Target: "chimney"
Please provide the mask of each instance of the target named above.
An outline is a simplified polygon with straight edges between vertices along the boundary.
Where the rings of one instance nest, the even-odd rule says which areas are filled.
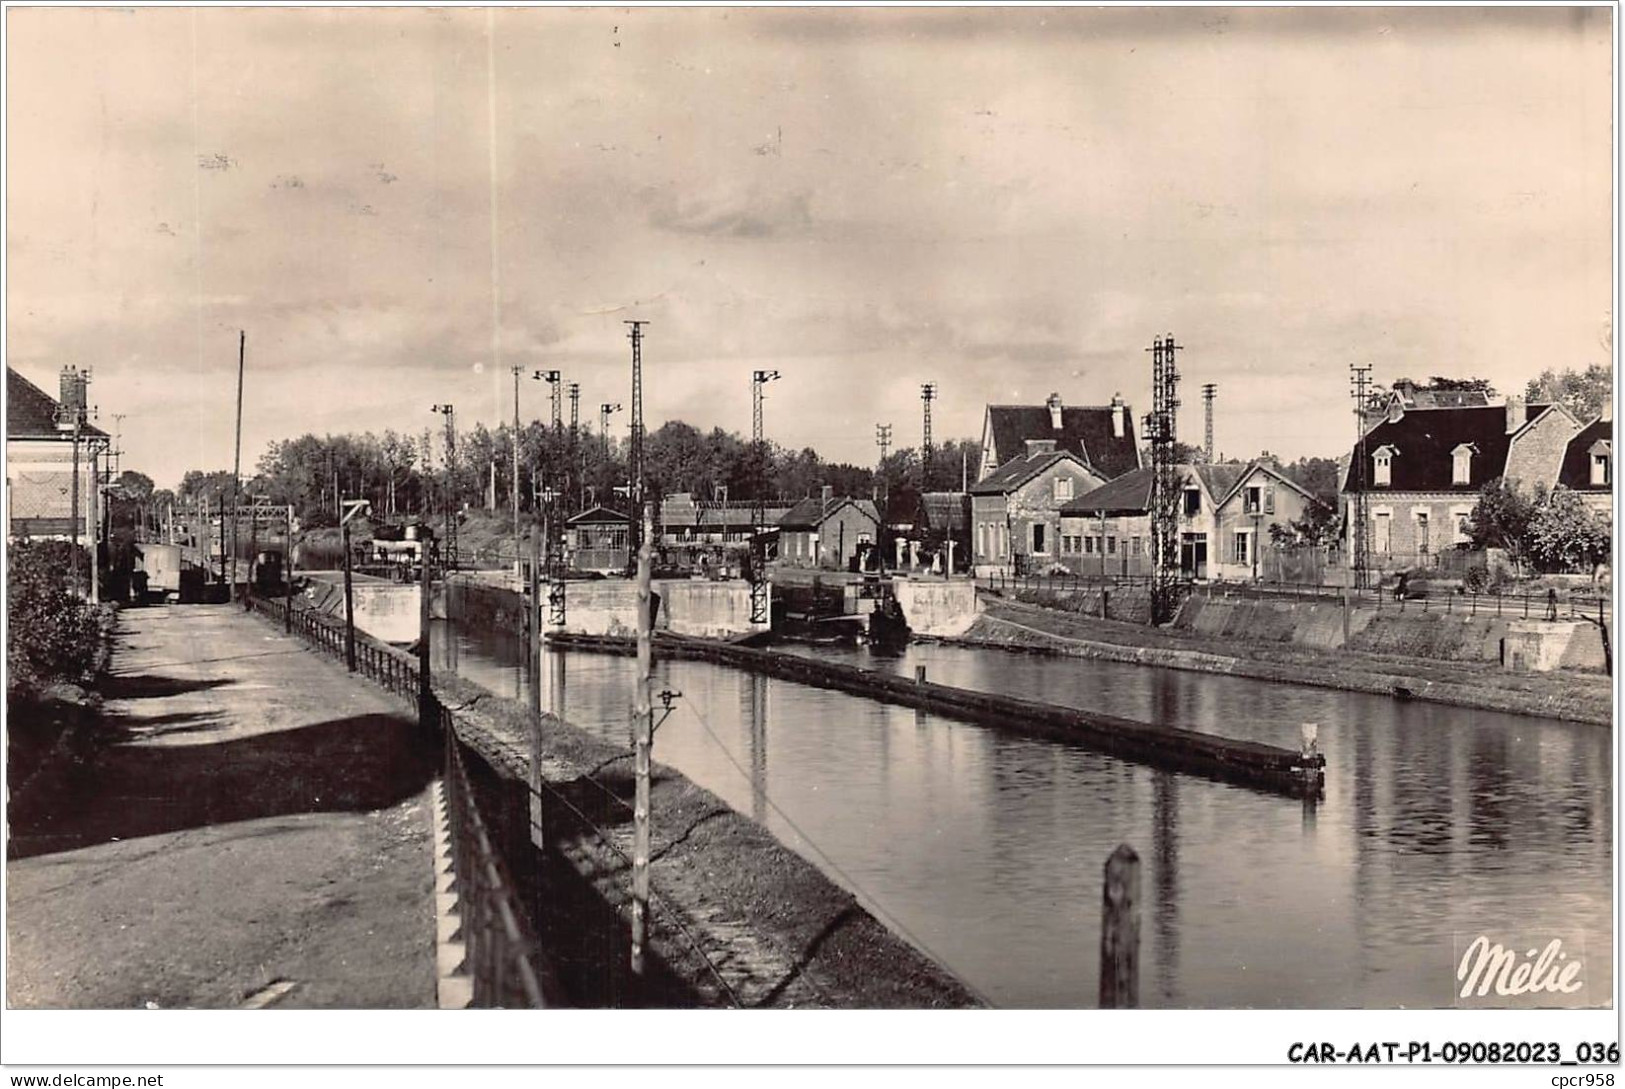
[[[1399,396],[1392,396],[1388,409],[1386,418],[1389,423],[1397,423],[1404,417],[1404,410],[1403,399]]]
[[[833,499],[833,486],[826,484],[821,487],[821,514],[828,511]]]
[[[1519,429],[1525,423],[1526,405],[1522,400],[1517,398],[1508,398],[1506,402],[1506,433],[1510,435]]]
[[[1056,449],[1056,439],[1051,439],[1025,439],[1026,453],[1028,459],[1054,453]]]
[[[1119,393],[1114,393],[1111,403],[1112,424],[1114,438],[1121,439],[1125,437],[1125,405]]]
[[[1049,410],[1053,430],[1058,431],[1062,430],[1062,401],[1058,393],[1052,393],[1046,401],[1046,405]]]

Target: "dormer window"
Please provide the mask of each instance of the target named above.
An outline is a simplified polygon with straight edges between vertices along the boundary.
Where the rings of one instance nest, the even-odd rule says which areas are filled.
[[[1464,443],[1457,446],[1452,452],[1452,485],[1469,485],[1471,481],[1471,458],[1478,452],[1473,445]]]
[[[1606,440],[1599,440],[1590,447],[1590,483],[1594,486],[1609,486],[1611,482],[1611,443]]]
[[[1375,486],[1389,486],[1391,482],[1391,474],[1392,460],[1397,452],[1396,448],[1385,445],[1376,450],[1372,455],[1373,463],[1373,482]]]

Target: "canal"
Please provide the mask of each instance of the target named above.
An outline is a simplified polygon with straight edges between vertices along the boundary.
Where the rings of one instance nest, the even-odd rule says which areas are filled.
[[[756,820],[854,894],[878,917],[1002,1007],[1092,1007],[1096,998],[1102,863],[1119,841],[1131,844],[1143,858],[1141,1005],[1168,1007],[1436,1007],[1453,1005],[1456,949],[1481,934],[1508,942],[1543,935],[1584,959],[1585,994],[1605,1005],[1612,990],[1611,733],[1605,728],[1191,672],[919,644],[896,658],[818,648],[819,655],[910,676],[923,664],[931,680],[1296,747],[1301,722],[1316,721],[1327,760],[1325,798],[1315,805],[1138,765],[1086,750],[700,662],[657,662],[655,686],[683,693],[657,737],[654,756]],[[564,717],[598,736],[625,743],[634,663],[629,657],[551,651]],[[507,698],[528,699],[521,642],[490,631],[437,631],[437,663]]]

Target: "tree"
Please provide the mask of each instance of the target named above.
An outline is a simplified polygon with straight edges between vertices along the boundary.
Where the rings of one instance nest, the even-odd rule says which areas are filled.
[[[1327,506],[1335,509],[1338,504],[1341,469],[1336,459],[1320,457],[1303,457],[1289,464],[1280,465],[1282,474]]]
[[[1609,556],[1611,541],[1611,521],[1593,511],[1578,494],[1560,485],[1533,513],[1528,528],[1528,553],[1538,566],[1547,571],[1593,570]]]
[[[1498,477],[1484,485],[1469,517],[1468,534],[1475,548],[1497,548],[1505,550],[1514,564],[1521,564],[1528,547],[1531,522],[1535,515],[1535,504],[1518,489],[1517,482]]]
[[[1583,420],[1590,420],[1600,415],[1604,403],[1612,394],[1612,371],[1609,365],[1593,363],[1582,372],[1569,369],[1558,372],[1548,368],[1536,378],[1529,381],[1525,390],[1525,401],[1532,403],[1562,403]]]
[[[121,491],[124,497],[134,502],[144,504],[150,502],[154,492],[155,483],[151,477],[134,470],[125,470],[120,475],[114,485]]]

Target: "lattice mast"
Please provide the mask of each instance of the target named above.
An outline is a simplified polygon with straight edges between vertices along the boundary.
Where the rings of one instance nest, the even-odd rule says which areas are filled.
[[[1355,588],[1363,589],[1368,585],[1369,558],[1368,528],[1369,524],[1369,499],[1366,485],[1368,461],[1366,446],[1366,415],[1370,393],[1371,364],[1351,364],[1351,393],[1355,402],[1354,412],[1357,429],[1355,452],[1349,475],[1349,483],[1353,500],[1350,513],[1350,556]]]
[[[442,548],[442,563],[445,570],[454,570],[458,563],[457,524],[455,509],[457,501],[457,493],[455,476],[457,464],[455,415],[453,404],[434,405],[432,411],[440,413],[444,416],[444,444],[443,465],[446,482],[444,500],[444,542]]]
[[[765,384],[780,377],[779,371],[753,370],[751,379],[752,397],[752,494],[753,498],[750,582],[752,623],[766,623],[769,619],[769,585],[766,567],[766,550],[767,450],[764,432],[763,405]]]
[[[939,388],[936,383],[923,383],[921,389],[923,420],[921,463],[921,493],[930,490],[932,469],[935,454],[932,431],[932,404],[938,394]]]
[[[576,496],[579,505],[580,487],[584,474],[580,442],[580,384],[576,382],[569,382],[567,388],[570,406],[568,441],[568,457],[575,486],[569,490]]]
[[[876,423],[875,428],[875,442],[880,452],[872,490],[872,499],[879,504],[883,502],[881,488],[884,478],[885,465],[892,441],[892,435],[893,425]]]
[[[1147,431],[1152,449],[1151,529],[1153,570],[1151,612],[1154,625],[1170,622],[1178,605],[1179,579],[1178,525],[1180,490],[1176,464],[1178,381],[1176,353],[1181,348],[1170,334],[1155,340],[1150,350],[1153,356],[1153,409],[1147,420]]]
[[[631,345],[631,406],[629,456],[629,481],[632,517],[630,522],[631,538],[629,545],[629,556],[635,556],[641,543],[642,526],[641,515],[645,502],[643,387],[642,345],[644,320],[627,320]]]
[[[1214,403],[1216,395],[1217,385],[1211,382],[1203,385],[1204,413],[1205,424],[1204,439],[1204,460],[1208,463],[1213,463],[1215,459],[1214,426]]]

